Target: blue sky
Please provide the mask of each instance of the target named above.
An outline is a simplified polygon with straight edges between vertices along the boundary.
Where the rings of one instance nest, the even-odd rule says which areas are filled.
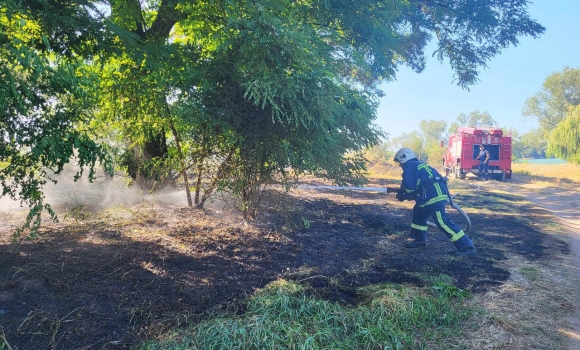
[[[518,46],[508,48],[489,62],[487,68],[480,73],[478,84],[470,87],[470,91],[465,91],[453,83],[453,73],[448,64],[431,57],[432,52],[427,52],[428,61],[424,71],[418,74],[402,66],[397,75],[397,80],[381,85],[385,95],[380,102],[376,123],[392,137],[418,129],[421,120],[445,120],[448,124],[454,121],[460,113],[468,113],[475,110],[488,111],[501,127],[514,128],[523,133],[535,128],[537,123],[532,119],[522,117],[521,111],[525,100],[539,91],[546,77],[555,72],[559,72],[565,67],[580,68],[580,0],[534,0],[528,7],[531,16],[546,28],[545,34],[536,39],[529,37],[521,37]]]

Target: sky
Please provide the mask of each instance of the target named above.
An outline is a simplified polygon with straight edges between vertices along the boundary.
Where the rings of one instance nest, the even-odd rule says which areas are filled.
[[[538,126],[534,119],[522,117],[521,111],[526,99],[539,92],[544,81],[550,74],[562,71],[565,67],[580,68],[580,22],[577,18],[580,14],[580,0],[532,0],[528,6],[530,16],[546,28],[545,33],[536,39],[529,37],[520,37],[518,46],[505,49],[488,63],[488,67],[480,72],[478,83],[470,87],[470,91],[466,91],[453,83],[453,72],[447,63],[442,64],[435,58],[431,57],[432,52],[426,52],[428,60],[425,70],[418,74],[405,67],[400,67],[396,81],[385,83],[381,86],[386,95],[381,99],[377,114],[376,124],[389,134],[390,138],[419,129],[420,120],[444,120],[449,124],[455,121],[461,113],[467,114],[476,110],[489,112],[500,127],[514,128],[523,134]]]

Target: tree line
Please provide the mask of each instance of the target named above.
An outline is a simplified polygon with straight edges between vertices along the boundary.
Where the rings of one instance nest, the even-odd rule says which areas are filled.
[[[522,158],[533,158],[556,157],[575,163],[580,164],[580,70],[566,67],[562,71],[553,73],[546,78],[539,92],[526,100],[522,109],[522,117],[537,121],[537,127],[523,134],[512,128],[501,127],[487,111],[473,111],[468,114],[460,114],[454,122],[448,123],[443,120],[421,120],[419,129],[388,139],[384,142],[367,150],[366,156],[372,161],[391,160],[396,150],[402,147],[408,147],[414,150],[421,159],[439,161],[444,155],[446,143],[449,136],[457,132],[458,126],[496,126],[502,128],[504,133],[512,135],[512,155],[515,159]]]
[[[420,73],[425,67],[425,54],[432,54],[452,65],[456,84],[465,88],[477,82],[479,70],[505,47],[516,45],[521,36],[538,37],[545,29],[528,15],[526,1],[500,0],[469,1],[449,0],[362,1],[226,0],[198,1],[186,0],[4,0],[0,6],[0,77],[0,180],[3,195],[22,201],[31,208],[27,223],[20,229],[34,232],[40,223],[40,214],[44,209],[56,218],[41,189],[71,162],[77,166],[76,180],[85,174],[91,179],[101,167],[109,174],[122,172],[136,184],[151,191],[170,182],[182,185],[190,206],[202,207],[211,194],[221,191],[229,193],[248,220],[254,217],[265,184],[276,183],[288,186],[301,174],[312,173],[340,184],[363,182],[365,165],[364,149],[379,143],[385,132],[374,125],[382,81],[391,81],[402,64]],[[432,39],[438,44],[435,52],[425,53],[425,48]]]

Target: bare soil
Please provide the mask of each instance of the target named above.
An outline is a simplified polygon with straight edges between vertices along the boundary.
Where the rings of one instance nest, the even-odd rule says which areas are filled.
[[[525,203],[519,204],[521,215],[482,210],[498,195],[485,191],[462,193],[457,201],[470,214],[472,228],[469,234],[479,250],[477,257],[457,258],[448,254],[455,249],[443,234],[430,228],[427,249],[409,250],[402,248],[410,223],[411,202],[401,203],[385,193],[375,192],[298,189],[289,194],[271,191],[257,221],[247,226],[235,215],[222,210],[195,210],[172,206],[152,209],[150,204],[95,213],[85,208],[72,209],[64,222],[45,224],[38,239],[12,242],[12,232],[23,216],[12,213],[1,214],[0,253],[0,345],[3,337],[12,349],[129,349],[172,328],[203,320],[216,310],[225,309],[243,312],[243,299],[276,279],[291,279],[309,284],[314,295],[350,305],[358,303],[357,287],[381,283],[423,284],[417,273],[441,273],[451,276],[455,285],[476,294],[484,293],[499,286],[509,278],[511,272],[501,263],[511,255],[532,262],[548,261],[571,252],[566,240],[546,236],[530,223],[546,215],[545,211]],[[369,186],[395,186],[395,182],[375,180]]]

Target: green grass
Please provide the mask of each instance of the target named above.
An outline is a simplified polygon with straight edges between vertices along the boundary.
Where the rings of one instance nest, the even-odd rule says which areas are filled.
[[[151,341],[143,345],[142,349],[151,350],[165,349],[169,350],[202,349],[254,349],[258,350],[277,349],[427,349],[427,344],[444,343],[444,339],[458,334],[460,321],[471,312],[461,307],[461,300],[470,297],[467,293],[439,279],[428,287],[419,288],[396,285],[377,285],[360,289],[363,304],[355,307],[348,307],[335,302],[315,298],[309,295],[304,287],[296,283],[280,280],[270,284],[248,300],[246,313],[239,315],[222,315],[170,335],[161,341]]]

